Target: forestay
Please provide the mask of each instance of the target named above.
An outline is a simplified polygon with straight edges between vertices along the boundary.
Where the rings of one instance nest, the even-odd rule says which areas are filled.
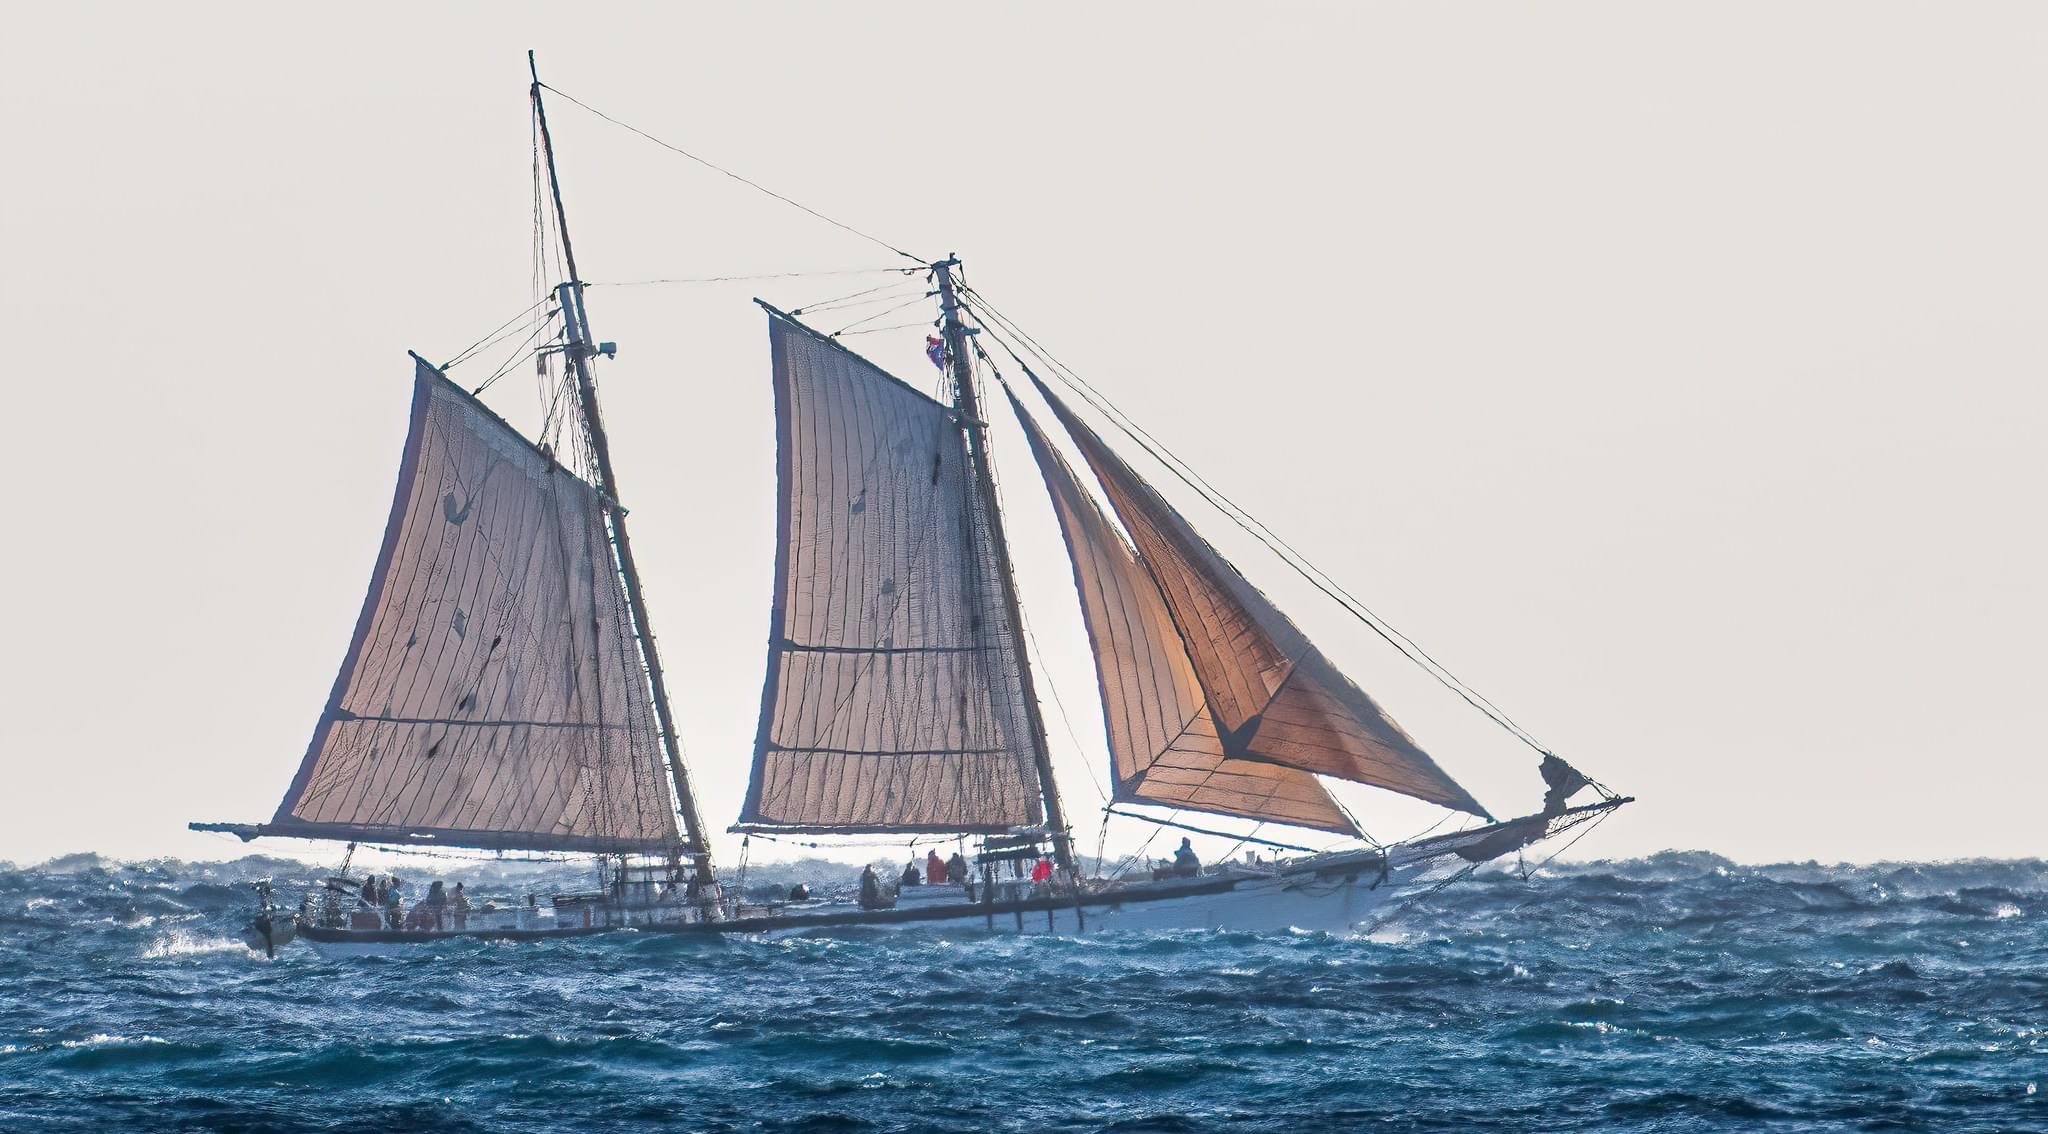
[[[1041,823],[1043,807],[1025,719],[1021,666],[999,586],[991,527],[974,491],[962,427],[954,411],[773,309],[769,312],[778,435],[778,552],[767,673],[752,776],[740,827],[837,832],[988,832]]]
[[[1470,794],[1447,775],[1368,696],[1327,660],[1305,635],[1034,375],[1032,380],[1078,446],[1132,540],[1182,641],[1227,755],[1360,782],[1481,816],[1488,813]]]
[[[455,385],[423,365],[417,373],[410,432],[385,540],[351,646],[302,766],[267,833],[475,847],[620,851],[672,850],[679,841],[651,700],[596,492]]]
[[[1280,764],[1228,757],[1186,650],[1158,590],[1143,564],[1014,395],[1010,401],[1037,461],[1065,537],[1096,666],[1111,757],[1114,798],[1295,825],[1354,836],[1360,832],[1313,774]]]

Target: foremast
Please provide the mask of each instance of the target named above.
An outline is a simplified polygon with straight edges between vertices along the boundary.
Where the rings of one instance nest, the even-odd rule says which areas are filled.
[[[596,351],[591,339],[583,297],[584,285],[577,270],[534,53],[529,51],[530,95],[540,134],[564,263],[569,277],[558,289],[565,330],[565,353],[576,381],[579,405],[595,465],[595,478],[618,570],[623,580],[635,636],[650,685],[660,738],[683,825],[684,849],[693,861],[696,882],[707,887],[715,881],[710,849],[682,755],[666,685],[629,536],[625,509],[620,505],[617,483],[588,361]]]
[[[953,277],[960,261],[952,257],[931,264],[941,301],[943,338],[955,391],[955,404],[965,433],[974,482],[991,532],[997,575],[1018,662],[1031,749],[1042,788],[1047,823],[1052,835],[1056,865],[1063,871],[1074,871],[1072,840],[1062,806],[1051,760],[1046,730],[1036,694],[1010,556],[988,452],[987,421],[983,415]]]

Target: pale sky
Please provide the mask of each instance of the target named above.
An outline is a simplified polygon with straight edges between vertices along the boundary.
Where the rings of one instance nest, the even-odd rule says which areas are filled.
[[[1749,861],[2043,854],[2044,427],[2048,427],[2048,11],[2034,5],[905,5],[648,6],[600,16],[558,5],[181,8],[10,3],[0,61],[9,161],[0,185],[0,307],[16,478],[4,567],[17,608],[0,652],[0,756],[9,804],[0,857],[25,862],[68,851],[223,858],[243,849],[186,821],[268,819],[297,765],[353,626],[387,511],[409,404],[409,347],[443,360],[530,303],[531,171],[524,49],[539,49],[544,79],[589,103],[923,256],[958,251],[978,288],[1206,475],[1581,768],[1640,799],[1571,852],[1589,858],[1701,847]],[[620,352],[598,377],[701,807],[720,832],[738,812],[759,704],[772,553],[773,442],[765,331],[750,294],[788,307],[856,290],[858,277],[591,290],[591,322]],[[582,274],[599,282],[889,266],[890,255],[558,102],[552,110]],[[1533,758],[1216,518],[1189,514],[1448,769],[1500,815],[1540,803]],[[1085,850],[1094,849],[1103,738],[1092,673],[1056,529],[1015,432],[996,435],[1023,596],[1065,716],[1046,698],[1064,793]],[[1365,789],[1343,794],[1378,836],[1410,834],[1433,816]],[[913,328],[854,343],[921,386],[931,379]],[[532,380],[515,374],[490,395],[514,421],[531,418]]]

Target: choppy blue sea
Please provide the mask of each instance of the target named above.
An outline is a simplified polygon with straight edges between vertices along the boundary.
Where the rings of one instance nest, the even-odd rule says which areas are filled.
[[[1569,866],[1527,883],[1506,874],[1475,878],[1371,936],[1220,933],[1062,940],[932,932],[861,932],[778,940],[695,941],[631,934],[537,945],[453,945],[408,958],[325,962],[300,945],[268,963],[234,942],[251,864],[113,863],[86,858],[0,871],[0,1130],[724,1131],[1887,1130],[2048,1130],[2048,863],[1742,867],[1699,853],[1644,860]]]

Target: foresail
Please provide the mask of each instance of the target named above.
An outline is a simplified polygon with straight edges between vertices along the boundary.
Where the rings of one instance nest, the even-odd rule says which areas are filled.
[[[778,549],[768,666],[752,776],[740,826],[839,832],[993,832],[1043,822],[1041,789],[1027,730],[1021,669],[1000,588],[989,520],[976,500],[963,433],[954,411],[798,323],[770,311],[770,332],[778,430]]]
[[[410,433],[385,540],[351,646],[311,745],[268,833],[496,848],[661,851],[677,846],[677,830],[650,696],[596,493],[449,380],[421,365],[416,378]]]
[[[1063,531],[1095,660],[1111,756],[1114,798],[1275,822],[1357,836],[1358,829],[1313,774],[1281,764],[1226,756],[1189,657],[1159,592],[1145,568],[1014,395],[1010,401],[1031,447]]]
[[[1247,580],[1034,375],[1032,380],[1079,447],[1135,545],[1180,636],[1229,756],[1273,763],[1371,785],[1477,815],[1488,813],[1467,791],[1448,776],[1368,696],[1328,661],[1287,617]]]

